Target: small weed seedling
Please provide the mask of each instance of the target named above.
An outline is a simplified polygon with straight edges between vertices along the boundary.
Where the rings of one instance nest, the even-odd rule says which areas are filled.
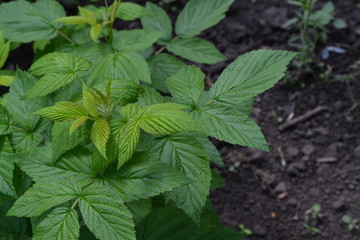
[[[299,8],[296,12],[296,16],[286,22],[283,26],[284,28],[295,25],[299,32],[292,37],[289,42],[289,45],[298,49],[299,54],[293,62],[295,69],[296,69],[295,73],[287,77],[294,80],[299,81],[303,75],[309,74],[316,78],[319,78],[316,76],[322,76],[322,79],[328,77],[329,73],[323,63],[315,65],[316,60],[318,59],[315,51],[319,42],[326,43],[328,39],[329,28],[331,24],[335,28],[339,29],[346,28],[348,24],[343,20],[338,18],[334,18],[335,5],[329,1],[319,10],[315,10],[315,4],[318,0],[289,0],[288,3]]]
[[[230,172],[234,172],[240,167],[241,163],[238,161],[237,161],[231,165],[228,169]]]
[[[322,209],[320,204],[314,204],[311,208],[306,211],[306,214],[311,215],[311,217],[315,220],[319,220],[323,218],[323,214],[321,212]]]
[[[239,226],[240,232],[244,234],[244,236],[248,236],[252,235],[252,231],[250,229],[246,228],[244,224],[240,224]]]
[[[306,232],[312,235],[320,234],[321,232],[321,230],[319,228],[313,227],[306,223],[304,223],[304,225]]]
[[[351,218],[351,217],[346,215],[342,217],[342,221],[347,224],[349,232],[350,231],[351,231],[355,229],[359,229],[358,223],[359,223],[358,219]]]

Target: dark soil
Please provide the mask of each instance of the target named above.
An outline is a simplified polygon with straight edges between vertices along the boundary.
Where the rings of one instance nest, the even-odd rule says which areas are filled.
[[[350,240],[360,239],[360,230],[349,231],[341,219],[345,214],[360,220],[360,108],[355,105],[360,103],[360,77],[351,79],[347,82],[319,82],[312,78],[302,79],[307,85],[302,88],[282,82],[257,98],[252,116],[261,127],[271,149],[271,154],[218,142],[217,143],[225,162],[225,167],[218,169],[226,181],[226,185],[212,194],[212,199],[224,225],[234,227],[243,224],[254,232],[248,240],[303,240],[307,239]],[[285,0],[236,0],[227,17],[218,25],[202,34],[202,37],[212,42],[229,58],[228,62],[210,66],[202,65],[210,85],[228,64],[238,56],[250,50],[263,48],[274,49],[289,49],[287,42],[295,31],[282,29],[281,25],[294,15],[294,9],[287,4]],[[350,73],[349,65],[360,59],[360,0],[333,0],[336,7],[336,16],[345,19],[349,27],[343,30],[332,29],[328,45],[338,46],[347,50],[346,54],[332,54],[326,63],[334,74]],[[278,130],[280,118],[298,117],[319,106],[326,106],[327,110],[282,132]],[[32,61],[31,45],[25,45],[17,50],[8,61],[7,68],[13,68],[17,65],[26,70]],[[171,13],[173,19],[187,0],[179,0],[169,5],[164,5]],[[306,212],[315,204],[321,204],[323,216],[321,219],[314,219]],[[305,223],[320,229],[322,233],[313,235],[304,228]],[[241,165],[234,172],[228,169],[238,161]],[[68,12],[76,12],[75,5],[67,4]],[[139,26],[138,21],[124,27],[131,28]],[[89,1],[78,1],[83,5]],[[318,1],[320,6],[326,1]],[[142,3],[146,1],[132,1]]]

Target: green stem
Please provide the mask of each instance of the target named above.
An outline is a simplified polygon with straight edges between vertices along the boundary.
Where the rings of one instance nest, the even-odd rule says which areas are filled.
[[[79,200],[79,198],[77,198],[71,207],[71,209],[74,209],[76,206]]]
[[[165,50],[166,48],[166,46],[164,46],[161,48],[154,54],[155,56],[159,54]],[[175,36],[177,37],[174,37],[171,41],[181,38],[179,36]]]
[[[58,31],[58,33],[72,44],[75,45],[76,43],[66,35],[62,32],[60,31]]]

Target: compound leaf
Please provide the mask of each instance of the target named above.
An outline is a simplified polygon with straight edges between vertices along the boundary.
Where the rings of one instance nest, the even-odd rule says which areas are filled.
[[[47,95],[64,86],[70,83],[77,78],[78,73],[88,70],[90,66],[90,62],[82,58],[73,55],[69,53],[61,53],[53,52],[55,53],[50,53],[42,57],[33,64],[30,68],[30,72],[35,75],[41,77],[31,89],[26,93],[25,98],[34,98]]]
[[[286,71],[286,67],[290,61],[296,54],[288,51],[272,50],[255,50],[247,53],[239,57],[225,69],[210,90],[210,94],[215,100],[229,104],[237,104],[249,99],[263,92],[271,87],[284,76],[284,72]]]
[[[87,117],[88,115],[87,111],[80,105],[79,104],[67,101],[63,101],[62,102],[58,102],[55,106],[44,108],[34,113],[36,115],[37,115],[48,118],[48,119],[56,121],[68,121],[75,120],[82,117]]]
[[[179,15],[176,22],[176,34],[180,36],[185,38],[192,37],[198,35],[203,31],[211,26],[215,25],[225,17],[225,12],[229,10],[230,5],[235,1],[233,0],[190,0],[182,11]]]
[[[92,184],[84,189],[79,202],[80,210],[86,225],[93,234],[100,240],[116,239],[129,240],[135,240],[135,236],[134,225],[131,214],[127,208],[122,203],[121,199],[116,199],[116,196],[110,195],[108,190],[104,189],[103,185],[97,184]]]
[[[99,117],[94,123],[92,127],[90,135],[93,142],[96,147],[101,154],[106,158],[106,144],[110,135],[110,127],[108,123],[105,118]]]
[[[213,44],[203,39],[197,38],[181,38],[175,39],[170,41],[166,46],[167,50],[179,56],[194,62],[212,64],[226,60],[226,57],[221,53],[219,51]]]
[[[47,239],[61,240],[65,239],[70,240],[77,240],[79,236],[79,231],[80,227],[78,219],[78,215],[75,209],[68,208],[64,207],[55,208],[50,214],[49,213],[46,217],[35,229],[33,240],[49,240]]]

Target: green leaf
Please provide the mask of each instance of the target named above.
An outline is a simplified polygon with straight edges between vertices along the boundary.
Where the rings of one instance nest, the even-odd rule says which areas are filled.
[[[5,108],[1,105],[0,106],[0,136],[2,135],[6,135],[12,132],[11,124],[8,113],[7,112]]]
[[[169,90],[166,85],[165,82],[168,78],[179,71],[182,67],[186,66],[182,61],[171,55],[167,54],[159,54],[150,58],[148,61],[151,73],[152,86],[157,89],[161,91],[166,93],[170,91]]]
[[[14,77],[12,76],[5,75],[1,75],[0,78],[0,86],[4,86],[9,87],[13,81],[14,79]]]
[[[336,29],[343,29],[348,27],[346,26],[348,26],[346,22],[342,19],[337,18],[337,19],[334,20],[333,25]]]
[[[196,105],[203,91],[204,87],[205,74],[198,68],[194,66],[187,66],[182,68],[182,69],[172,76],[166,81],[166,84],[170,90],[171,94],[178,102],[192,105]]]
[[[199,123],[205,133],[220,140],[222,140],[233,144],[237,144],[254,148],[260,149],[265,151],[269,151],[266,141],[259,128],[254,121],[239,111],[228,106],[214,103],[200,107],[193,112],[194,119]]]
[[[11,135],[9,135],[10,140],[12,145],[14,146],[14,150],[17,152],[26,152],[30,151],[41,143],[43,139],[43,135],[41,134],[45,129],[48,125],[47,122],[40,122],[40,124],[36,126],[38,128],[31,130],[23,129],[15,127],[14,127]]]
[[[80,147],[76,148],[72,151],[70,151],[65,154],[58,160],[53,158],[51,146],[48,145],[44,147],[36,147],[33,151],[25,153],[17,153],[12,156],[12,158],[20,167],[24,172],[33,178],[35,182],[42,181],[46,181],[63,180],[67,181],[71,180],[72,182],[84,185],[92,182],[94,178],[91,168],[91,155],[89,151]]]
[[[81,117],[74,121],[70,127],[69,131],[69,135],[71,135],[83,124],[89,119],[89,116],[85,116]]]
[[[52,39],[58,35],[58,30],[62,27],[62,23],[53,23],[53,20],[65,16],[65,12],[61,5],[56,0],[40,0],[35,3],[32,3],[22,0],[12,1],[8,3],[2,3],[0,6],[0,30],[2,30],[6,38],[13,42],[29,42],[42,39]]]
[[[75,120],[81,117],[85,117],[89,115],[88,114],[86,110],[80,105],[72,102],[67,101],[63,101],[62,102],[58,102],[55,106],[44,108],[40,110],[35,112],[34,115],[37,115],[48,118],[48,119],[56,121],[68,121]]]
[[[134,81],[134,82],[139,84],[140,80],[144,82],[151,83],[150,72],[149,68],[144,58],[135,52],[120,52],[118,53],[114,53],[108,54],[100,58],[95,64],[95,66],[92,72],[91,79],[97,80],[107,78],[117,79],[118,78],[122,78]]]
[[[231,64],[223,72],[210,90],[210,95],[216,100],[228,104],[238,104],[252,98],[270,88],[283,77],[286,70],[286,67],[290,61],[296,54],[289,51],[257,50],[245,54],[239,57]]]
[[[93,234],[100,240],[118,239],[127,240],[135,240],[135,236],[134,225],[131,214],[125,206],[121,203],[121,199],[115,200],[114,196],[100,184],[92,184],[84,189],[79,202],[80,210],[86,225]]]
[[[119,112],[121,117],[121,120],[125,122],[124,123],[129,121],[130,120],[136,120],[135,115],[136,117],[142,107],[137,104],[129,104],[121,108]]]
[[[135,225],[138,225],[147,215],[151,213],[152,209],[152,199],[143,199],[141,200],[133,201],[129,203],[126,203],[127,208],[128,208],[132,215],[134,220]]]
[[[83,85],[82,98],[83,99],[82,104],[83,108],[86,109],[87,113],[88,113],[95,118],[98,118],[99,116],[98,112],[97,111],[97,106],[101,104],[101,99],[95,94],[91,91],[90,91],[86,85]]]
[[[198,35],[203,31],[208,28],[215,25],[222,20],[225,16],[225,12],[229,9],[230,5],[235,1],[233,0],[190,0],[182,11],[179,15],[176,22],[176,34],[180,36],[185,38],[192,37]]]
[[[39,116],[34,116],[32,113],[42,108],[46,104],[44,99],[22,100],[22,99],[25,94],[36,82],[36,78],[26,72],[17,69],[13,83],[12,83],[4,105],[11,117],[11,119],[22,127],[28,130],[33,130],[37,125],[40,118]]]
[[[244,239],[247,235],[243,233],[239,232],[236,231],[230,228],[225,228],[216,226],[212,226],[205,229],[203,229],[192,238],[189,239],[192,240],[204,240],[202,239],[211,240],[237,240]]]
[[[166,200],[173,200],[178,207],[182,209],[185,213],[189,215],[194,222],[199,225],[200,223],[200,218],[203,206],[205,205],[210,186],[211,176],[209,161],[203,148],[197,140],[189,134],[175,134],[157,141],[153,140],[153,146],[150,150],[161,153],[161,160],[178,170],[193,181],[192,183],[176,188],[169,192],[165,193]]]
[[[230,106],[238,110],[244,114],[248,116],[252,113],[253,109],[253,105],[254,103],[255,97],[253,97],[237,104],[233,104]]]
[[[60,207],[54,209],[36,228],[34,234],[33,240],[46,240],[50,239],[57,240],[61,240],[65,239],[70,240],[77,240],[79,236],[79,231],[80,227],[76,210],[69,208],[64,207]]]
[[[0,167],[1,165],[0,172],[0,192],[4,194],[12,197],[17,198],[17,197],[13,183],[13,179],[14,163],[10,156],[11,153],[12,155],[12,148],[9,141],[6,136],[1,136],[0,139]]]
[[[141,18],[141,22],[144,29],[150,31],[158,32],[162,32],[162,36],[160,37],[161,41],[159,41],[160,44],[164,44],[170,40],[171,39],[172,31],[172,26],[170,18],[164,10],[156,5],[150,2],[147,2],[146,7],[146,8],[151,14],[151,16],[145,16]]]
[[[5,42],[5,40],[2,33],[0,31],[0,67],[1,69],[4,65],[9,53],[10,49],[10,42]]]
[[[219,51],[213,44],[203,39],[197,38],[181,38],[179,39],[175,39],[169,42],[166,46],[167,50],[179,56],[194,62],[212,64],[226,60],[226,57],[221,53]]]
[[[25,98],[33,98],[47,95],[64,86],[70,83],[78,77],[78,73],[88,70],[90,66],[90,62],[82,58],[73,55],[69,53],[60,53],[54,52],[46,55],[42,57],[33,64],[30,68],[31,73],[37,76],[42,76],[30,90],[26,93]]]
[[[149,87],[145,87],[147,88],[144,88],[144,92],[140,94],[139,98],[137,103],[141,106],[147,106],[155,104],[163,103],[167,102],[167,99],[154,89]]]
[[[15,216],[19,217],[23,216],[30,217],[35,217],[40,215],[47,210],[58,205],[66,202],[76,197],[81,191],[80,186],[67,181],[44,181],[36,183],[23,195],[15,202],[13,206],[7,213],[8,216]]]
[[[108,123],[105,118],[99,117],[94,123],[92,127],[90,135],[93,142],[96,147],[102,155],[106,158],[106,144],[110,135],[110,127]]]
[[[94,41],[96,42],[99,36],[102,32],[103,28],[101,24],[96,24],[92,26],[90,30],[90,35],[93,40]]]
[[[118,18],[119,18],[126,21],[131,21],[144,16],[150,15],[150,12],[148,11],[143,7],[137,4],[129,2],[121,2],[118,8],[115,16]]]
[[[67,24],[87,24],[88,22],[88,21],[85,17],[81,16],[68,16],[66,17],[62,17],[55,20],[54,22],[59,22]]]
[[[126,164],[112,176],[104,178],[104,184],[109,187],[112,191],[118,194],[125,202],[129,202],[140,199],[144,199],[158,195],[164,192],[169,191],[184,184],[188,184],[190,180],[180,173],[168,165],[161,162],[153,162],[148,161],[144,162]]]
[[[114,34],[114,38],[112,46],[117,50],[120,51],[141,51],[146,49],[156,42],[160,37],[162,33],[160,32],[148,31],[141,29],[135,29],[131,30],[126,30],[117,32]]]
[[[157,104],[148,106],[142,109],[140,116],[138,118],[138,123],[140,128],[149,133],[155,135],[165,135],[174,133],[179,132],[187,132],[198,131],[199,127],[189,114],[180,110],[183,106],[173,103],[165,103],[161,104]]]
[[[129,121],[122,127],[119,136],[118,134],[119,139],[117,139],[119,151],[118,153],[119,155],[118,159],[119,158],[117,167],[118,169],[126,162],[131,158],[134,152],[135,152],[140,139],[140,129],[138,125],[137,121]]]
[[[224,166],[224,163],[219,152],[212,142],[207,138],[205,137],[199,136],[198,138],[197,136],[197,141],[201,144],[205,151],[209,160],[214,163],[220,166]]]

